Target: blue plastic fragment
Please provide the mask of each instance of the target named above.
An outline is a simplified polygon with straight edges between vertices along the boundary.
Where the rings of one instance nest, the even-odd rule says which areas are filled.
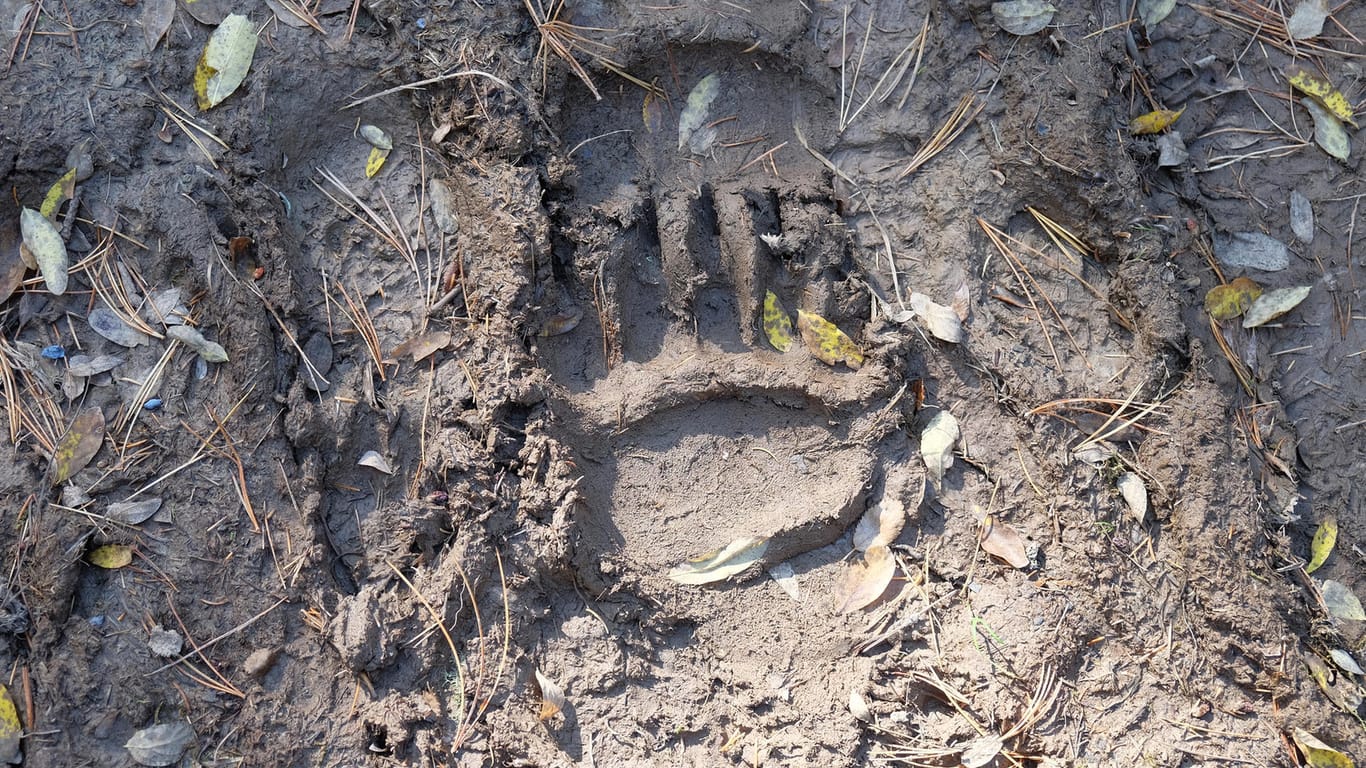
[[[103,626],[106,620],[105,615],[97,615],[89,617],[88,621],[91,626],[98,628]]]
[[[163,404],[162,400],[158,398],[151,398],[144,403],[143,408],[146,410],[151,411],[159,409]]]
[[[423,17],[419,17],[416,21],[416,25],[419,30],[425,30],[427,26],[427,20]]]
[[[66,358],[66,351],[62,345],[51,345],[44,348],[41,352],[42,357],[51,360],[60,360]]]

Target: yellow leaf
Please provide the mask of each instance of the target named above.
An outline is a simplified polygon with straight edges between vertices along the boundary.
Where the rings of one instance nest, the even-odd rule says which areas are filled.
[[[1243,314],[1262,293],[1260,286],[1249,278],[1240,277],[1228,284],[1216,286],[1207,293],[1205,300],[1205,310],[1216,320],[1221,321],[1233,319]]]
[[[662,100],[652,92],[647,92],[642,105],[642,118],[646,131],[652,134],[660,132],[663,127],[664,109]]]
[[[1330,111],[1339,119],[1357,128],[1354,118],[1354,109],[1346,97],[1327,80],[1300,68],[1296,68],[1288,74],[1291,85],[1312,98]]]
[[[1295,742],[1305,759],[1305,765],[1309,768],[1354,768],[1354,764],[1351,758],[1339,751],[1330,747],[1312,734],[1300,728],[1295,728],[1292,734]]]
[[[20,742],[23,732],[23,727],[18,715],[17,709],[10,696],[6,686],[0,684],[0,763],[7,764],[16,764],[20,762]]]
[[[105,421],[102,411],[98,408],[90,408],[77,416],[66,433],[55,447],[52,459],[53,485],[60,484],[82,469],[91,461],[102,445],[105,432]]]
[[[116,569],[124,567],[130,564],[133,558],[131,546],[115,544],[107,544],[99,547],[91,551],[87,558],[92,565],[105,569]]]
[[[56,214],[62,203],[71,198],[74,193],[77,168],[72,167],[50,187],[40,208],[40,213],[49,220],[55,220]]]
[[[818,315],[799,310],[797,325],[806,346],[817,358],[832,366],[844,361],[851,369],[859,369],[864,361],[864,355],[848,336],[832,323]]]
[[[384,150],[374,146],[370,152],[366,162],[365,171],[366,178],[373,178],[380,170],[383,166],[391,150]]]
[[[257,41],[255,29],[247,17],[239,14],[228,14],[211,35],[196,66],[193,83],[198,105],[201,110],[207,110],[219,104],[236,90],[245,79],[253,58]]]
[[[1312,573],[1324,564],[1331,552],[1335,544],[1338,530],[1337,522],[1335,517],[1330,516],[1320,524],[1312,541],[1311,548],[1311,559],[1305,570],[1305,574]]]
[[[1170,127],[1184,113],[1185,107],[1178,111],[1168,110],[1156,110],[1137,117],[1132,120],[1129,127],[1132,134],[1139,135],[1156,134]]]
[[[780,303],[778,297],[771,291],[767,291],[763,308],[763,327],[770,344],[780,352],[786,352],[790,349],[793,342],[792,325],[790,317]]]
[[[24,246],[30,251],[42,274],[46,286],[53,295],[63,295],[68,283],[69,256],[61,235],[52,222],[39,212],[25,207],[20,214],[21,234]]]

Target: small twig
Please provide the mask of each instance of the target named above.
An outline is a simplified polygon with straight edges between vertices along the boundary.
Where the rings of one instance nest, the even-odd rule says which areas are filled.
[[[289,598],[280,598],[274,604],[242,623],[204,643],[196,645],[193,650],[164,665],[144,675],[144,677],[149,677],[179,664],[193,657],[198,656],[208,662],[207,658],[202,655],[205,651],[219,642],[244,630],[285,602]]]

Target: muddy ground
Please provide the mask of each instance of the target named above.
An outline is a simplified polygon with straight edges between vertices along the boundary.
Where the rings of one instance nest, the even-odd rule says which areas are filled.
[[[1358,677],[1331,665],[1332,650],[1362,656],[1363,624],[1324,613],[1322,578],[1366,595],[1361,278],[1359,137],[1345,163],[1323,153],[1285,75],[1295,65],[1321,70],[1355,102],[1361,93],[1366,10],[1344,5],[1310,44],[1284,45],[1286,7],[1187,5],[1147,29],[1124,3],[1066,4],[1043,32],[1021,37],[1001,30],[987,2],[571,2],[557,14],[519,2],[234,4],[261,32],[247,81],[221,105],[200,113],[191,86],[196,61],[227,3],[180,5],[163,40],[148,48],[154,1],[1,3],[11,62],[0,83],[1,268],[21,284],[3,304],[5,616],[0,661],[22,725],[25,766],[135,765],[128,739],[155,724],[180,729],[156,765],[387,765],[1299,765],[1293,729],[1365,758]],[[892,586],[866,610],[836,611],[854,525],[869,507],[905,506]],[[80,146],[90,161],[57,218],[74,264],[63,296],[19,265],[19,208],[37,208]],[[766,293],[838,324],[867,355],[858,370],[771,347],[759,322]],[[1246,274],[1267,287],[1312,286],[1303,305],[1263,329],[1211,323],[1202,306],[1208,288]],[[747,535],[769,537],[764,563],[718,584],[684,587],[666,576],[680,561]],[[94,408],[107,424],[91,464],[59,483],[51,455],[77,416]],[[961,425],[956,460],[936,488],[921,458],[920,431],[944,410]],[[1286,244],[1289,264],[1277,272],[1228,265],[1225,240],[1256,232]],[[911,291],[966,311],[962,343],[942,343],[906,312]],[[690,92],[710,73],[720,77],[706,141],[680,145],[678,123]],[[984,513],[1027,536],[1031,563],[1014,569],[977,545]],[[95,334],[87,317],[102,306],[143,329],[128,347]],[[1314,530],[1330,516],[1341,526],[1333,556],[1310,577],[1303,572]],[[1132,136],[1128,121],[1154,108],[1184,109],[1171,136]],[[205,363],[167,329],[186,321],[225,349],[229,361]],[[387,165],[367,180],[364,123],[393,136]],[[1142,478],[1151,509],[1139,521],[1116,488],[1124,472]],[[563,710],[542,721],[539,673],[563,691]],[[541,42],[577,40],[582,78]],[[1316,224],[1292,233],[1291,192],[1308,199]],[[157,498],[156,515],[134,524],[116,503]],[[131,564],[101,569],[98,547],[129,547]],[[1031,208],[1076,236],[1072,247],[1050,238]],[[933,143],[961,103],[961,134]],[[77,356],[120,358],[95,374]]]

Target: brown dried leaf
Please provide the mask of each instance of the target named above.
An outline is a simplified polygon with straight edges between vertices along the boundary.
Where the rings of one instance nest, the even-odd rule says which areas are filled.
[[[105,418],[100,408],[90,408],[78,415],[56,446],[52,459],[53,485],[60,484],[88,465],[101,448],[105,433]]]
[[[979,542],[984,551],[1018,569],[1025,569],[1031,562],[1027,552],[1026,540],[1012,527],[988,515],[982,520],[979,530]]]
[[[837,613],[846,613],[864,608],[876,601],[886,590],[895,572],[896,563],[888,547],[880,544],[871,547],[849,564],[838,579],[834,589],[836,608]]]
[[[543,721],[552,718],[563,711],[566,701],[565,695],[561,687],[537,668],[534,673],[541,695],[539,714],[539,719]]]

